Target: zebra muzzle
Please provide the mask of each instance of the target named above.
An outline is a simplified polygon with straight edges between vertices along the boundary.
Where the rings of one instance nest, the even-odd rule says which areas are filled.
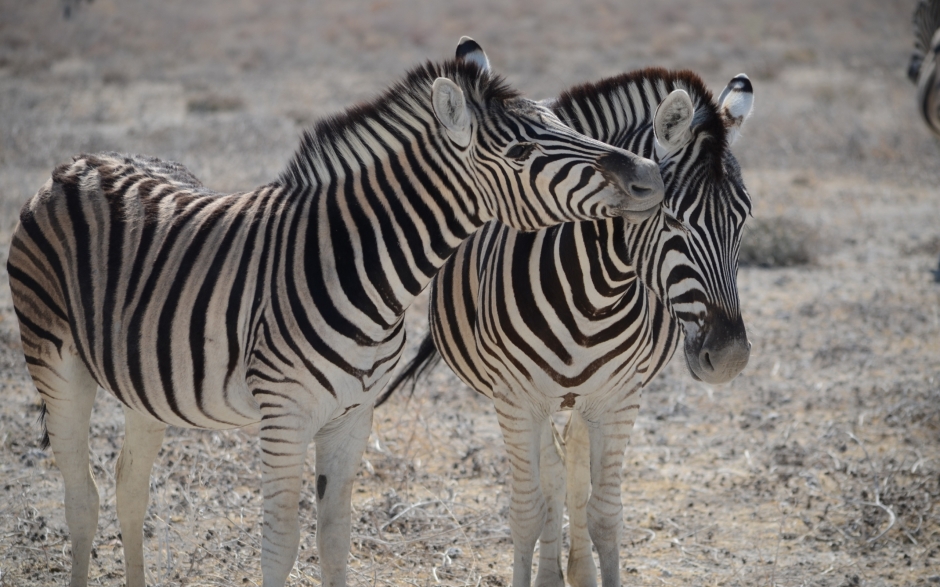
[[[713,320],[712,324],[707,324],[694,336],[687,336],[684,350],[687,364],[692,375],[695,379],[711,384],[720,384],[729,382],[741,372],[748,364],[751,345],[748,339],[742,318],[728,319],[723,317]]]
[[[609,183],[616,187],[620,193],[619,201],[613,206],[619,209],[622,216],[628,220],[638,222],[651,217],[658,209],[664,197],[665,189],[658,165],[653,161],[625,152],[609,152],[598,159],[600,170]]]

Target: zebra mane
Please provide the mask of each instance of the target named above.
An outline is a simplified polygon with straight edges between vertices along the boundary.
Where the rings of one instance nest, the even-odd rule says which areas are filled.
[[[652,88],[658,99],[657,103],[648,105],[634,104],[635,123],[638,127],[644,124],[651,124],[659,102],[675,89],[684,89],[689,95],[695,108],[695,114],[692,125],[696,133],[706,133],[715,140],[719,162],[727,147],[727,131],[713,95],[699,76],[691,70],[668,70],[664,68],[652,67],[621,74],[595,82],[578,85],[564,91],[553,105],[554,110],[569,112],[574,105],[588,104],[595,105],[599,96],[613,97],[616,93],[626,97],[628,102],[633,103],[629,88],[636,87],[642,95],[648,95],[648,89]]]
[[[516,98],[522,94],[510,87],[502,76],[485,71],[470,60],[450,60],[441,63],[427,62],[414,68],[400,81],[391,86],[372,101],[355,105],[340,113],[321,119],[310,128],[303,131],[300,145],[277,183],[284,185],[305,185],[310,183],[309,170],[318,168],[317,163],[332,155],[342,156],[342,145],[346,138],[354,138],[353,143],[359,142],[354,136],[358,128],[372,121],[390,118],[400,118],[403,111],[422,119],[434,118],[430,101],[432,83],[439,77],[449,78],[461,87],[469,105],[485,106],[494,101],[503,101]]]

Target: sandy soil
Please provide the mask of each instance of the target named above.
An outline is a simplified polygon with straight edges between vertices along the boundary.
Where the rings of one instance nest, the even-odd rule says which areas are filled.
[[[932,278],[940,248],[940,147],[916,118],[913,88],[905,78],[913,0],[718,0],[711,2],[551,1],[410,2],[407,9],[388,1],[318,2],[241,0],[95,0],[63,20],[60,3],[0,0],[0,486],[0,586],[62,585],[69,569],[62,482],[50,454],[39,449],[38,400],[25,372],[5,271],[6,254],[18,207],[45,181],[52,167],[77,152],[119,149],[182,161],[211,188],[246,189],[274,178],[293,150],[301,127],[324,115],[376,94],[419,60],[447,58],[463,33],[480,40],[495,67],[534,98],[554,95],[566,86],[646,65],[694,68],[716,91],[741,70],[755,82],[756,110],[737,149],[759,222],[788,221],[811,229],[812,264],[786,268],[743,268],[738,279],[754,352],[748,369],[730,385],[714,388],[693,382],[678,360],[648,389],[625,464],[622,578],[627,585],[934,585],[940,581],[940,287]],[[352,585],[507,585],[511,574],[506,460],[492,408],[441,367],[410,398],[404,393],[377,413],[374,434],[354,490],[354,541],[349,578]],[[155,468],[146,544],[150,585],[260,585],[260,493],[256,433],[250,429],[223,433],[171,430]],[[122,556],[114,507],[113,465],[122,439],[123,418],[115,400],[101,392],[92,425],[94,462],[103,504],[91,574],[93,585],[122,585]],[[291,585],[319,585],[311,473],[302,503],[305,533]],[[424,304],[418,303],[408,316],[413,341],[424,333]]]

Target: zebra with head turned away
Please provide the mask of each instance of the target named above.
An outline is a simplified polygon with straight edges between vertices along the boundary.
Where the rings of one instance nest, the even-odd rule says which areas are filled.
[[[693,72],[648,69],[573,88],[548,103],[559,118],[589,136],[658,159],[667,194],[657,214],[634,226],[617,219],[566,224],[527,234],[493,221],[462,244],[433,280],[430,296],[430,336],[423,341],[417,354],[385,392],[381,402],[408,378],[416,377],[441,356],[467,385],[493,399],[512,469],[510,519],[514,548],[513,587],[529,587],[534,545],[540,540],[537,586],[564,586],[560,557],[565,471],[550,415],[561,409],[574,410],[565,435],[571,544],[567,581],[578,587],[596,585],[596,569],[591,552],[591,540],[599,553],[603,586],[619,586],[619,547],[622,530],[621,475],[623,454],[639,407],[640,390],[666,365],[679,343],[679,330],[685,332],[684,355],[693,378],[715,384],[729,381],[747,365],[750,347],[739,307],[736,279],[738,251],[743,225],[752,205],[730,146],[750,113],[753,101],[751,84],[744,74],[735,77],[716,100]],[[458,56],[485,63],[485,56],[476,44],[458,48]]]
[[[85,585],[100,499],[89,465],[89,419],[98,384],[124,403],[126,439],[117,462],[117,510],[124,545],[128,586],[145,585],[141,530],[148,498],[149,475],[167,425],[221,430],[260,422],[263,503],[262,571],[264,587],[284,586],[298,551],[301,477],[308,443],[316,443],[317,543],[324,586],[344,586],[350,542],[350,488],[370,431],[374,403],[405,345],[402,314],[454,249],[477,228],[494,218],[526,231],[565,221],[654,214],[663,197],[662,180],[656,163],[575,133],[547,108],[519,96],[498,76],[470,61],[420,65],[376,100],[319,123],[302,137],[302,144],[278,180],[250,192],[226,195],[208,191],[181,165],[119,154],[82,155],[54,170],[51,178],[24,207],[12,239],[8,268],[27,366],[44,402],[46,431],[65,483],[66,516],[72,547],[71,586]]]
[[[940,0],[919,0],[913,16],[913,22],[915,37],[915,50],[911,57],[908,69],[908,77],[917,87],[917,101],[918,109],[927,127],[940,139]]]

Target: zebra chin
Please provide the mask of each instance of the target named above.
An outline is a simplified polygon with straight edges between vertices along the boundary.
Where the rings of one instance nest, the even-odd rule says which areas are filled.
[[[661,206],[657,205],[649,209],[640,211],[624,209],[621,210],[619,216],[631,223],[639,223],[647,220],[654,216],[659,210]]]
[[[751,345],[748,340],[746,330],[742,318],[733,319],[721,318],[708,321],[693,335],[686,334],[684,353],[691,376],[696,380],[714,385],[726,383],[741,373],[748,363]]]

